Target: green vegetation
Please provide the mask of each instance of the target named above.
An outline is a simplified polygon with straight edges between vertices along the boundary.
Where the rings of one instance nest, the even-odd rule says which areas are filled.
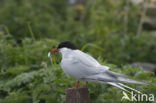
[[[132,68],[129,64],[136,62],[147,62],[156,63],[156,48],[155,37],[148,32],[143,31],[141,35],[137,36],[136,35],[140,17],[140,8],[130,4],[127,31],[124,31],[125,27],[124,17],[125,13],[123,10],[125,3],[121,2],[113,3],[112,0],[99,0],[96,2],[87,2],[82,5],[72,5],[62,1],[63,0],[40,0],[36,1],[30,0],[1,0],[0,3],[0,71],[0,103],[65,103],[65,90],[75,85],[76,83],[74,79],[65,75],[61,69],[60,65],[61,55],[57,54],[53,55],[54,66],[51,66],[49,58],[47,56],[48,52],[57,46],[60,41],[69,40],[76,44],[78,48],[90,54],[98,60],[102,64],[110,66],[112,71],[128,75],[131,79],[153,83],[149,86],[135,85],[128,85],[144,93],[153,94],[156,96],[156,79],[153,73],[149,72],[146,72],[139,68]],[[89,83],[88,87],[90,91],[91,103],[111,103],[114,101],[121,103],[122,90],[105,84]],[[126,103],[130,101],[123,101],[123,103]]]

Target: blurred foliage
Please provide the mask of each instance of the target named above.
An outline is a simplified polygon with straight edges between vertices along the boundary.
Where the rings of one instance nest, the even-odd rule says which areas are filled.
[[[55,40],[46,39],[35,41],[32,40],[34,39],[26,38],[23,40],[21,45],[17,45],[16,41],[9,35],[5,35],[1,32],[0,45],[0,67],[1,65],[0,72],[0,103],[65,103],[65,90],[70,87],[76,84],[76,81],[72,78],[65,75],[62,70],[58,62],[60,61],[60,55],[53,55],[55,65],[51,66],[50,61],[47,57],[47,52],[50,51],[51,46],[58,44]],[[112,71],[113,71],[131,76],[131,79],[136,79],[140,81],[143,80],[153,84],[148,86],[138,85],[130,85],[130,86],[139,90],[144,93],[150,94],[152,93],[156,96],[156,79],[151,72],[145,72],[141,69],[137,68],[133,68],[130,66],[124,66],[120,69],[116,69],[117,65],[109,64],[103,61],[102,57],[99,57],[98,60],[101,64],[110,66]],[[88,88],[89,86],[90,96],[92,103],[101,103],[105,102],[110,103],[114,101],[119,103],[122,96],[122,91],[117,88],[112,86],[94,83],[89,83]],[[127,103],[129,101],[123,101],[123,103]],[[82,82],[81,85],[85,83]]]
[[[12,37],[18,42],[16,43],[21,43],[24,37],[30,37],[34,39],[51,38],[58,41],[62,41],[69,40],[74,42],[80,49],[84,45],[92,45],[92,47],[88,47],[87,51],[93,54],[93,56],[97,57],[100,55],[109,62],[114,63],[119,65],[122,64],[134,62],[149,62],[156,63],[156,48],[155,37],[151,35],[151,34],[147,32],[143,32],[142,36],[136,36],[136,32],[138,28],[139,19],[140,15],[140,8],[131,4],[129,5],[128,24],[127,28],[124,24],[125,23],[124,18],[126,14],[124,10],[125,5],[125,1],[119,2],[112,2],[112,0],[102,0],[87,2],[85,4],[71,5],[64,1],[60,0],[54,1],[56,0],[45,0],[47,1],[38,0],[37,2],[33,0],[22,0],[18,1],[10,0],[0,0],[0,15],[4,16],[0,16],[0,29],[12,35]],[[125,32],[124,31],[125,28],[129,31]],[[96,51],[97,47],[101,48]],[[92,48],[94,44],[96,48]]]
[[[1,24],[8,27],[10,32],[17,40],[21,40],[24,37],[30,37],[30,31],[28,25],[31,25],[31,27],[34,33],[36,38],[41,38],[44,36],[53,35],[53,38],[54,36],[62,32],[60,32],[61,24],[60,20],[63,21],[61,20],[65,19],[65,7],[64,2],[61,1],[63,0],[56,0],[58,1],[52,0],[45,0],[44,2],[41,0],[36,1],[34,0],[11,0],[2,0],[0,1],[1,15],[0,20]]]
[[[59,64],[62,57],[58,54],[54,55],[54,60],[55,65],[51,66],[49,58],[47,57],[47,53],[53,48],[57,46],[59,42],[68,40],[73,42],[82,50],[91,54],[102,64],[110,66],[112,71],[128,75],[132,77],[132,79],[147,81],[154,84],[147,86],[143,86],[129,85],[144,93],[152,94],[150,93],[156,94],[156,80],[153,74],[149,72],[144,72],[142,69],[136,68],[126,65],[134,62],[147,62],[156,63],[156,45],[154,36],[147,32],[142,32],[141,36],[136,36],[136,33],[140,17],[140,8],[131,4],[129,5],[128,22],[128,26],[125,27],[124,15],[126,14],[124,10],[125,4],[124,0],[116,3],[114,0],[107,0],[89,1],[83,4],[72,5],[62,0],[37,0],[39,1],[31,0],[0,0],[0,68],[0,103],[65,103],[65,91],[66,89],[75,85],[75,80],[70,77],[67,77],[62,71]],[[115,101],[119,103],[122,96],[122,91],[115,87],[101,84],[89,83],[90,95],[92,103],[102,103],[104,102],[111,103]],[[124,32],[125,28],[127,28],[128,32]],[[127,103],[128,101],[123,101],[123,103]],[[117,67],[121,67],[120,69],[116,69]],[[114,64],[107,64],[112,63]]]

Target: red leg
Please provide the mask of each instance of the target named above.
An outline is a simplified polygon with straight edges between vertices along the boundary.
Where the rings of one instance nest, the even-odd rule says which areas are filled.
[[[80,83],[78,79],[76,88],[79,88],[79,85]]]
[[[80,81],[78,79],[77,84],[75,87],[71,88],[72,90],[75,89],[79,88]]]

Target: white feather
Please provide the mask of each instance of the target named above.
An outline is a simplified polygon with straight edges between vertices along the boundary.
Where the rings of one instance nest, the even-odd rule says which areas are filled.
[[[138,93],[139,93],[143,94],[141,92],[135,89],[125,85],[121,83],[118,83],[119,85],[129,89],[134,91]]]
[[[109,84],[116,87],[125,91],[129,93],[132,93],[121,86],[116,83],[108,82],[107,83]]]

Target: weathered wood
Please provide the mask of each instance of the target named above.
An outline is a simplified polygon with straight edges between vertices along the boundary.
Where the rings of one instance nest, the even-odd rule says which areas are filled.
[[[87,88],[80,88],[76,89],[73,90],[69,89],[66,91],[66,103],[90,103],[89,94],[89,92]]]

